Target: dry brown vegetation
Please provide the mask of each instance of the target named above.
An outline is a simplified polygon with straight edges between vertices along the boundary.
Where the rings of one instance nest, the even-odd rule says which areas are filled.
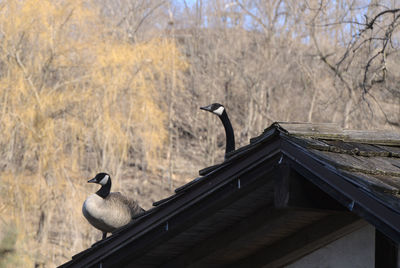
[[[216,117],[198,110],[199,106],[215,102],[222,102],[227,108],[236,133],[237,146],[244,146],[251,137],[259,134],[274,121],[336,122],[344,127],[365,129],[378,128],[398,131],[400,117],[399,88],[399,3],[395,1],[315,1],[265,0],[169,1],[95,0],[91,1],[5,0],[0,2],[0,189],[0,267],[26,266],[53,266],[65,262],[74,254],[88,247],[102,235],[88,225],[81,214],[81,205],[87,195],[96,189],[84,183],[98,171],[106,171],[113,175],[114,189],[132,195],[146,208],[150,208],[152,202],[170,194],[171,189],[197,176],[198,169],[223,160],[224,135],[222,126]]]

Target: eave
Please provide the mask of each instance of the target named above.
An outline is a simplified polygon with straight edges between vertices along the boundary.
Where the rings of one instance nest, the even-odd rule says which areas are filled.
[[[235,151],[226,161],[221,164],[202,171],[204,175],[177,189],[175,195],[156,203],[154,208],[128,226],[76,256],[61,267],[88,266],[95,266],[101,263],[103,267],[110,267],[128,265],[132,267],[194,267],[204,265],[224,266],[234,263],[257,266],[272,264],[286,264],[338,238],[363,226],[368,222],[396,243],[400,243],[400,215],[398,207],[388,200],[395,197],[366,187],[353,178],[353,174],[344,172],[308,147],[304,145],[306,135],[299,131],[294,134],[288,132],[279,124],[273,124],[259,137],[253,139],[252,143]],[[331,126],[323,126],[321,131],[315,135],[325,139],[350,139],[354,137],[338,130]],[[371,135],[367,140],[365,134],[361,139],[351,141],[374,141],[386,144],[384,138]],[[283,246],[285,250],[264,259],[266,252],[275,252],[274,248]],[[226,255],[230,251],[241,249],[234,257]],[[391,136],[390,144],[397,144],[397,138]],[[252,245],[257,243],[261,245],[246,249],[245,244]]]

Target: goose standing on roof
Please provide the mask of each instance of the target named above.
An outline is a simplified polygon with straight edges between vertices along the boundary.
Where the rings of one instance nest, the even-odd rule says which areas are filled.
[[[214,103],[208,106],[200,107],[200,109],[211,112],[219,117],[225,129],[226,138],[226,142],[225,159],[227,159],[227,154],[230,152],[235,150],[235,145],[234,132],[230,121],[225,108],[224,106],[218,103]]]
[[[121,227],[127,224],[131,221],[133,216],[145,210],[139,206],[136,201],[132,200],[118,192],[110,192],[111,188],[111,178],[109,174],[105,173],[98,173],[94,178],[88,181],[88,183],[96,183],[101,185],[101,187],[96,193],[89,196],[83,204],[82,210],[83,214],[90,224],[104,233],[102,239],[106,238],[108,232],[112,232]]]

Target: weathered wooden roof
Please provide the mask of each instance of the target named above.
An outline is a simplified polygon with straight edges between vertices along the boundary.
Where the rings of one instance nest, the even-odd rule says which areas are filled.
[[[333,123],[316,124],[314,123],[296,123],[280,122],[275,124],[292,136],[301,137],[317,140],[319,139],[328,140],[336,140],[344,142],[355,142],[365,144],[389,145],[396,146],[400,146],[400,135],[397,133],[379,130],[354,130],[344,129],[338,125]]]
[[[339,126],[334,124],[315,124],[293,123],[277,123],[278,127],[283,129],[288,133],[288,138],[305,149],[325,165],[330,166],[346,180],[386,206],[397,214],[400,212],[399,192],[400,186],[400,137],[399,133],[377,130],[367,131],[343,129]],[[393,219],[392,225],[398,225],[399,223]]]
[[[332,124],[274,123],[258,137],[252,139],[250,144],[231,153],[223,163],[200,171],[201,176],[175,190],[174,195],[154,203],[154,207],[108,238],[95,244],[90,248],[74,256],[64,267],[83,266],[95,266],[101,263],[105,267],[126,265],[130,267],[219,267],[233,264],[238,267],[255,267],[273,264],[277,266],[286,264],[358,228],[367,222],[398,243],[400,239],[400,210],[399,201],[400,179],[400,135],[381,131],[351,131]]]
[[[375,130],[375,131],[346,130],[335,124],[319,124],[279,123],[279,127],[284,129],[295,142],[312,153],[323,162],[331,165],[337,170],[351,179],[351,182],[381,197],[383,202],[392,204],[396,209],[400,209],[400,135],[396,133]]]

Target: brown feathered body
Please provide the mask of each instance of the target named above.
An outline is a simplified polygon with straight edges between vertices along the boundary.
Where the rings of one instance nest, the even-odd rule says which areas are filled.
[[[144,211],[135,201],[124,196],[118,192],[110,192],[104,199],[97,194],[93,194],[88,197],[85,201],[82,208],[83,214],[88,221],[92,225],[103,232],[112,232],[121,227],[127,224],[131,221],[133,216],[139,213]]]

